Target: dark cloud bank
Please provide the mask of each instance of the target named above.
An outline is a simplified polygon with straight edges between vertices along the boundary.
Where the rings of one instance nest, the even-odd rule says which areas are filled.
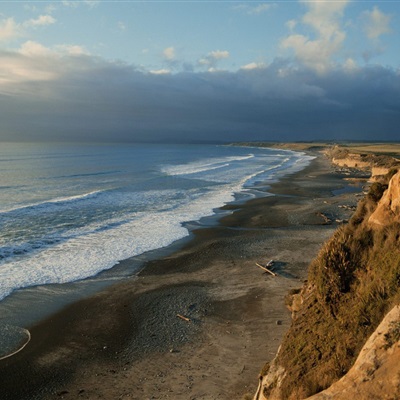
[[[322,76],[306,69],[292,66],[286,62],[277,60],[266,68],[233,72],[198,73],[192,72],[162,75],[144,73],[130,66],[114,64],[82,58],[78,62],[86,67],[70,68],[56,79],[45,81],[20,82],[13,85],[12,90],[0,92],[1,140],[65,141],[201,141],[274,140],[284,141],[297,140],[399,140],[400,114],[400,72],[393,69],[376,66],[366,67],[349,71],[340,67]]]

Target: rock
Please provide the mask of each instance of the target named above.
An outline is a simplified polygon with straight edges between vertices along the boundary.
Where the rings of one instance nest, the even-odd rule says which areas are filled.
[[[368,223],[377,226],[384,226],[392,222],[400,222],[400,172],[397,172],[391,179],[389,183],[388,189],[385,191],[376,208],[369,218]]]
[[[346,375],[327,389],[315,395],[308,398],[308,400],[324,400],[333,399],[337,400],[360,399],[368,400],[388,398],[400,398],[400,306],[395,306],[386,316],[378,327],[368,340],[362,349],[354,365]],[[385,395],[390,395],[390,397],[382,397]]]

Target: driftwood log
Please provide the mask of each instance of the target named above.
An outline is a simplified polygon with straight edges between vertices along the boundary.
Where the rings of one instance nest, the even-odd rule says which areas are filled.
[[[322,217],[320,218],[324,218],[323,219],[326,224],[330,224],[332,221],[331,219],[324,214],[320,212],[317,212],[316,215]]]
[[[258,263],[256,263],[257,266],[270,274],[274,276],[276,276],[278,275],[269,269],[263,266]],[[273,264],[273,261],[271,264],[271,260],[267,265],[269,266]]]
[[[187,322],[190,322],[190,319],[186,317],[181,315],[182,314],[177,314],[177,318],[178,317],[183,320]]]

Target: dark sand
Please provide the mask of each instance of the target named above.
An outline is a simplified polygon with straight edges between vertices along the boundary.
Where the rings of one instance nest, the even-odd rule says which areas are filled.
[[[184,400],[241,399],[244,394],[256,392],[258,374],[265,363],[273,358],[281,340],[290,323],[290,314],[284,305],[284,298],[290,288],[301,287],[309,263],[316,255],[322,243],[331,235],[338,223],[326,224],[318,212],[322,212],[335,219],[349,218],[350,212],[337,205],[355,205],[358,197],[352,192],[332,197],[332,191],[348,185],[321,155],[307,168],[274,184],[270,190],[276,196],[256,199],[245,204],[225,207],[236,210],[221,220],[218,226],[195,230],[193,240],[182,249],[163,259],[149,262],[140,274],[105,290],[90,298],[72,305],[31,329],[31,341],[22,351],[11,357],[0,361],[0,399],[32,400],[37,399],[169,399]],[[271,259],[276,260],[275,270],[277,277],[264,273],[254,263],[265,263]],[[190,318],[190,323],[178,318],[178,313]]]

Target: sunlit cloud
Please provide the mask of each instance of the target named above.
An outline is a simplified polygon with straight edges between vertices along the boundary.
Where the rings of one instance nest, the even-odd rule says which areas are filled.
[[[16,21],[12,18],[8,18],[1,21],[0,22],[0,41],[6,41],[12,39],[13,39],[22,35],[21,28],[21,26],[15,22]]]
[[[21,23],[17,23],[12,17],[0,21],[0,41],[9,41],[19,37],[27,36],[27,30],[50,25],[56,23],[56,19],[49,15],[41,15],[35,19],[30,19],[25,21]]]
[[[233,6],[234,10],[243,12],[249,15],[258,15],[267,12],[273,8],[277,7],[277,3],[260,3],[262,4],[254,5],[244,4],[240,4]]]
[[[207,67],[209,71],[216,71],[217,69],[217,63],[221,60],[226,59],[230,57],[230,55],[229,51],[223,50],[215,50],[207,54],[207,56],[203,57],[198,60],[198,65],[201,67]]]
[[[376,39],[383,35],[391,32],[390,24],[392,17],[391,15],[384,14],[376,5],[372,11],[365,11],[362,13],[362,17],[364,20],[364,30],[368,38],[372,39]]]
[[[82,59],[83,56],[88,57],[88,53],[81,46],[67,45],[58,45],[53,48],[49,48],[37,42],[29,40],[23,43],[17,51],[0,51],[0,93],[16,94],[23,92],[28,92],[32,89],[24,85],[30,82],[36,82],[55,81],[65,74],[72,71],[77,72],[81,72],[94,65],[95,59]],[[88,66],[87,61],[90,61]]]
[[[205,140],[255,140],[259,138],[278,140],[294,140],[299,136],[303,140],[353,138],[373,139],[379,133],[380,140],[393,138],[397,134],[400,118],[396,111],[400,106],[400,76],[398,72],[382,67],[360,68],[352,58],[346,59],[343,66],[337,66],[320,75],[312,69],[296,67],[288,60],[276,60],[269,64],[249,63],[236,72],[229,72],[210,66],[203,72],[172,73],[166,68],[147,71],[135,66],[109,61],[85,54],[74,54],[66,48],[48,48],[36,42],[28,41],[16,52],[0,52],[0,110],[3,132],[14,132],[14,137],[35,139],[37,133],[44,140],[118,140],[122,141],[143,140],[193,140],[200,137]],[[20,120],[29,120],[29,130],[20,124]]]
[[[313,28],[315,34],[314,37],[294,32],[281,41],[281,46],[285,49],[291,49],[294,53],[297,60],[308,67],[313,69],[319,73],[326,73],[332,66],[332,58],[340,52],[347,34],[342,27],[341,20],[345,9],[349,1],[333,2],[322,1],[320,2],[308,2],[303,0],[308,10],[303,16],[301,21],[304,26]],[[287,26],[293,31],[297,25],[293,21],[288,21]]]
[[[173,47],[168,47],[163,50],[163,56],[167,61],[171,61],[175,59],[176,55],[175,52],[175,48]]]
[[[56,23],[56,19],[50,15],[40,15],[38,18],[29,20],[24,22],[23,25],[25,27],[33,27],[33,28],[41,26],[51,25],[55,23]]]
[[[171,73],[172,72],[168,69],[160,69],[156,70],[150,70],[149,72],[154,75],[167,75]]]
[[[266,64],[265,63],[261,63],[251,62],[253,63],[246,64],[239,68],[242,70],[252,70],[256,69],[265,68],[266,66]]]
[[[24,43],[23,43],[18,53],[26,56],[50,56],[52,53],[50,49],[46,47],[39,43],[32,41],[28,41]]]
[[[230,55],[228,51],[224,50],[225,51],[217,50],[209,53],[209,57],[216,60],[228,58]]]
[[[73,56],[87,55],[91,55],[90,54],[83,46],[77,45],[73,45],[65,44],[63,45],[58,45],[54,46],[54,50],[56,54],[61,55],[65,55],[65,54]]]

